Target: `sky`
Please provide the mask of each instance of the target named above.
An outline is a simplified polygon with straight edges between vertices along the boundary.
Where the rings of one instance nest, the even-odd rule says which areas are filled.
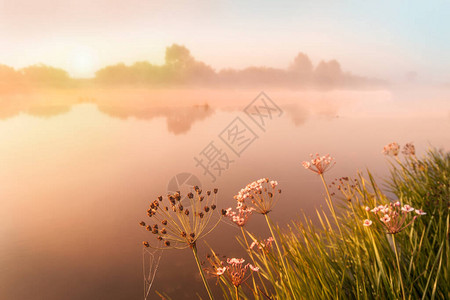
[[[38,63],[42,63],[65,69],[74,77],[90,77],[101,67],[122,62],[129,64],[144,60],[157,64],[163,64],[165,48],[174,43],[186,46],[195,58],[208,64],[217,70],[225,68],[243,68],[249,66],[264,66],[286,68],[298,52],[305,52],[316,65],[321,60],[338,59],[344,70],[358,75],[396,81],[405,80],[407,74],[414,74],[420,81],[428,83],[450,83],[450,1],[284,1],[228,1],[80,0],[0,0],[0,63],[18,68]]]

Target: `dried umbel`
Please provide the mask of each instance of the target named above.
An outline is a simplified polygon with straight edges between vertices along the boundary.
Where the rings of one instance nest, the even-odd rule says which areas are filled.
[[[366,211],[370,211],[375,215],[377,222],[381,223],[387,234],[396,234],[400,232],[413,223],[413,221],[419,216],[427,214],[420,209],[415,209],[409,205],[405,205],[401,206],[401,204],[398,200],[397,202],[384,205],[380,205],[372,209],[366,207]],[[364,226],[368,227],[372,225],[372,220],[366,219],[363,223]],[[410,217],[410,213],[414,212],[417,215]]]
[[[413,143],[407,143],[403,148],[402,153],[406,156],[415,156],[415,145],[414,147]]]
[[[311,158],[310,162],[306,161],[303,161],[302,164],[306,170],[307,169],[308,169],[320,175],[327,171],[328,170],[335,165],[334,158],[329,155],[329,154],[322,156],[320,156],[317,152],[316,155],[310,154]]]
[[[190,201],[189,209],[185,209],[181,203],[182,198],[179,192],[167,195],[166,200],[161,195],[158,199],[151,202],[147,214],[150,219],[155,224],[149,225],[142,221],[140,225],[144,227],[154,235],[156,240],[162,242],[155,246],[151,243],[147,243],[150,247],[157,248],[166,248],[168,247],[180,249],[194,246],[197,240],[203,237],[212,231],[220,221],[221,215],[216,209],[216,199],[217,189],[212,193],[208,190],[206,196],[202,195],[202,190],[195,186],[194,193],[189,193],[187,199],[182,201]],[[213,220],[214,215],[218,217]]]
[[[400,147],[398,143],[394,142],[384,146],[384,147],[382,151],[383,154],[390,156],[398,156],[400,149]]]
[[[238,211],[243,209],[247,211],[252,208],[257,212],[265,215],[270,212],[273,207],[279,199],[281,193],[281,189],[277,189],[278,181],[269,180],[268,178],[263,178],[248,184],[247,186],[240,190],[238,194],[233,197],[238,202],[236,208]]]

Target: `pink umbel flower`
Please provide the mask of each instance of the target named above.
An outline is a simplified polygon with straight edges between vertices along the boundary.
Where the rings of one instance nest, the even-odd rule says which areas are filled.
[[[385,223],[390,222],[391,218],[390,219],[389,215],[385,214],[382,218],[380,218],[381,221]]]
[[[219,276],[223,274],[224,274],[225,270],[226,272],[226,267],[221,267],[217,268],[217,269],[215,274]]]
[[[364,219],[363,226],[364,226],[368,227],[372,225],[372,221],[368,219],[366,219],[365,221]]]
[[[384,147],[382,151],[383,154],[390,156],[397,156],[399,153],[400,147],[398,143],[394,142],[384,146]]]
[[[270,180],[267,178],[262,178],[250,183],[246,187],[242,188],[234,198],[237,202],[237,209],[239,210],[244,209],[247,214],[248,210],[255,211],[262,214],[266,214],[269,213],[278,200],[277,195],[282,194],[280,189],[277,190],[278,182],[276,181]]]
[[[408,205],[405,205],[400,209],[405,212],[409,212],[414,211],[414,208]]]
[[[272,246],[272,244],[274,241],[273,237],[270,237],[265,240],[259,241],[255,241],[251,244],[250,249],[252,249],[256,246],[259,250],[264,250],[262,249],[269,250]]]
[[[253,272],[258,272],[259,268],[249,263],[244,264],[245,260],[236,258],[227,258],[227,266],[218,267],[213,274],[217,276],[227,276],[235,287],[239,287],[243,283],[251,276],[251,274],[246,271],[249,269]],[[220,262],[221,265],[224,265],[224,262]]]
[[[425,213],[422,209],[417,209],[415,210],[416,214],[421,215],[426,215],[426,211]]]
[[[237,212],[232,211],[231,207],[226,210],[225,216],[227,217],[233,222],[239,226],[244,226],[247,222],[250,216],[255,210],[255,208],[251,207],[247,207],[244,205],[238,205]]]
[[[315,155],[311,154],[311,160],[310,162],[306,161],[303,161],[302,164],[305,169],[308,169],[318,174],[322,174],[328,170],[333,166],[335,165],[334,158],[329,155],[329,154],[322,156],[321,157],[318,153],[314,156]]]
[[[413,143],[407,143],[403,148],[402,153],[406,156],[415,156],[415,145],[414,147]]]
[[[408,205],[404,205],[403,208],[398,200],[397,202],[384,205],[380,205],[369,211],[379,218],[377,218],[380,222],[388,234],[395,234],[400,232],[408,226],[412,224],[417,217],[418,216],[413,216],[407,224],[406,222],[409,217],[410,212],[414,211],[414,208]],[[372,224],[372,220],[366,219],[363,224],[363,225],[368,227]],[[416,215],[422,215],[427,214],[421,210],[416,210]]]

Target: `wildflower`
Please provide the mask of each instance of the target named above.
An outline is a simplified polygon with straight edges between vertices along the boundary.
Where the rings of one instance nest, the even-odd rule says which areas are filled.
[[[379,205],[370,211],[375,214],[381,222],[385,230],[389,234],[395,234],[400,232],[411,224],[418,216],[414,216],[407,224],[406,222],[408,218],[410,212],[414,211],[414,208],[408,205],[401,206],[399,201],[395,202],[384,205]],[[365,226],[369,226],[372,224],[372,220],[366,219],[363,224]],[[416,210],[416,215],[422,215],[427,214],[421,210]]]
[[[366,206],[365,209],[368,213],[370,211],[370,207]]]
[[[226,267],[219,267],[218,269],[217,267],[217,272],[215,274],[219,276],[223,274],[224,274],[225,270],[226,272]]]
[[[363,225],[367,227],[368,227],[372,225],[372,221],[368,219],[364,220],[364,221]]]
[[[409,212],[414,211],[414,208],[408,205],[405,205],[400,209],[405,212]]]
[[[400,147],[398,143],[394,142],[384,146],[384,147],[382,151],[383,154],[390,156],[397,156],[399,153]]]
[[[277,181],[271,181],[267,178],[262,178],[250,183],[246,187],[242,188],[234,198],[238,203],[236,209],[239,210],[244,209],[243,213],[249,214],[249,210],[246,205],[246,200],[251,206],[251,211],[255,210],[257,212],[265,215],[265,214],[269,213],[277,201],[278,200],[278,196],[281,192],[281,189],[276,190],[278,183]]]
[[[415,146],[411,143],[407,143],[403,148],[402,153],[407,156],[415,156]]]
[[[304,161],[302,163],[303,167],[312,171],[318,174],[322,174],[333,166],[335,165],[334,158],[332,157],[328,154],[324,156],[320,156],[317,153],[315,157],[311,153],[311,160],[310,162]]]
[[[265,250],[267,250],[271,248],[274,241],[273,237],[270,237],[265,240],[259,241],[255,241],[251,244],[250,249],[252,249],[256,246],[257,246],[259,250],[267,249]]]
[[[251,273],[247,274],[247,270],[249,269],[254,272],[258,272],[259,268],[250,264],[250,263],[244,265],[245,260],[236,258],[227,258],[227,266],[223,266],[224,262],[220,262],[221,267],[216,267],[216,272],[212,273],[217,276],[221,276],[225,275],[231,282],[237,288],[245,282],[251,275]]]
[[[239,226],[244,226],[247,222],[250,216],[255,209],[256,208],[251,208],[244,206],[240,206],[237,210],[239,211],[237,213],[233,212],[231,207],[226,210],[226,216],[232,220],[233,222]]]
[[[382,218],[380,218],[381,221],[385,223],[389,222],[391,219],[389,216],[390,215],[385,214]]]

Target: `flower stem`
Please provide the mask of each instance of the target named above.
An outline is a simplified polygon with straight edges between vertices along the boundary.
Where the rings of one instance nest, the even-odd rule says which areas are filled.
[[[245,230],[244,232],[243,226],[240,226],[241,231],[244,238],[245,243],[247,247],[247,249],[249,253],[250,258],[251,258],[253,263],[255,266],[257,265],[252,253],[252,250],[251,250],[246,237]],[[268,293],[264,283],[261,276],[259,272],[258,271],[258,276],[263,287],[267,295],[267,293]],[[255,281],[254,283],[254,278],[252,275],[255,291],[255,292],[257,291]]]
[[[214,298],[211,291],[207,281],[203,270],[200,264],[199,258],[198,257],[196,244],[194,243],[191,248],[192,248],[195,259],[201,276],[206,289],[208,293],[210,299],[213,300]]]
[[[406,299],[406,295],[405,294],[403,281],[400,266],[398,252],[395,239],[395,234],[391,234],[392,237],[394,248],[397,264],[399,276],[401,286],[402,294],[402,299]]]
[[[330,194],[324,177],[323,174],[319,174],[327,194],[328,199],[327,203],[332,213],[333,217],[335,221],[339,231],[342,237],[342,232],[336,215]]]
[[[285,274],[286,275],[290,290],[293,296],[295,297],[295,293],[294,293],[292,285],[290,281],[289,274],[288,274],[286,265],[282,254],[276,238],[272,229],[269,218],[267,214],[264,214],[267,223],[270,231],[275,243],[280,259],[282,263]]]
[[[236,300],[240,300],[239,299],[238,287],[236,285],[235,288]]]

